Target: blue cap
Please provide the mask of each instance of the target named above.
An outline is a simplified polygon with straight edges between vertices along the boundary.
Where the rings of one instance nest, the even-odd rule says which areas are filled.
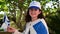
[[[29,6],[30,10],[32,8],[38,9],[42,9],[41,8],[40,2],[34,1],[32,1]]]
[[[28,8],[31,9],[33,8],[36,9],[40,9],[40,8],[35,6],[31,6],[31,7]]]

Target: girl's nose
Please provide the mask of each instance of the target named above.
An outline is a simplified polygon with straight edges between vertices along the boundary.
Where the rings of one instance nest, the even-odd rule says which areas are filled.
[[[34,11],[33,9],[32,13],[36,12]]]

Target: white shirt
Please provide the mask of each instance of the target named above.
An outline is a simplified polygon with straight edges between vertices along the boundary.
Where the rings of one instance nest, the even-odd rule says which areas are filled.
[[[39,21],[43,21],[42,22],[44,25],[48,33],[46,34],[49,34],[47,25],[44,19],[38,19],[32,22],[27,23],[26,26],[26,30],[25,28],[24,32],[20,33],[22,32],[15,31],[14,34],[28,34],[28,33],[30,29],[30,34],[37,34],[34,28],[33,29],[33,25],[37,24]]]

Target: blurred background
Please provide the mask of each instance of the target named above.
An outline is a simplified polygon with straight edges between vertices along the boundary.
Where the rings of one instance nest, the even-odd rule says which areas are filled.
[[[31,1],[34,1],[34,0],[0,0],[0,28],[1,26],[4,22],[3,21],[4,12],[5,12],[7,16],[10,21],[10,26],[15,28],[22,32],[24,29],[26,23],[24,19],[25,19],[25,16],[27,12],[28,7]],[[43,14],[47,23],[49,30],[50,34],[60,34],[60,0],[36,0],[35,1],[39,1],[42,7],[41,6],[43,13]]]

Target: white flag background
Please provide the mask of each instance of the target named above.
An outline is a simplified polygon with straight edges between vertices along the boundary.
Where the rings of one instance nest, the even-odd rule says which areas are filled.
[[[5,12],[4,15],[3,22],[4,22],[1,27],[2,29],[3,27],[4,31],[7,31],[7,28],[10,24],[10,22]]]

